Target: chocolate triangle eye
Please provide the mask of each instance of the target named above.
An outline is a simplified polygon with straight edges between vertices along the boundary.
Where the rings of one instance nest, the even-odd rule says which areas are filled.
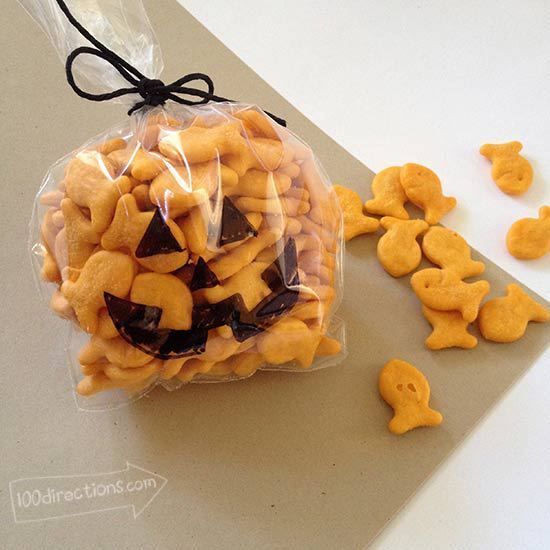
[[[203,288],[210,288],[219,285],[219,281],[217,277],[207,264],[203,258],[200,256],[196,264],[190,284],[190,290],[193,291]]]
[[[297,254],[295,241],[293,238],[289,238],[282,252],[277,258],[262,274],[262,278],[272,291],[278,291],[289,286],[296,286],[300,284],[298,277],[297,266]]]
[[[164,254],[176,252],[181,252],[184,250],[173,235],[162,214],[158,208],[157,208],[147,228],[136,249],[135,254],[136,258],[142,258],[152,256],[159,254]]]
[[[257,232],[247,219],[238,209],[228,197],[224,197],[222,210],[220,235],[218,241],[218,246],[221,246],[242,240],[249,236],[256,236]]]

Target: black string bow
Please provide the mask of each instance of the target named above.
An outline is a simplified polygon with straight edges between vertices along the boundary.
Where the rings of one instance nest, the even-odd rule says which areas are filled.
[[[149,79],[137,69],[98,40],[84,27],[76,19],[68,8],[64,0],[56,0],[59,7],[73,27],[95,47],[83,46],[72,51],[67,58],[65,66],[67,81],[77,95],[85,99],[93,101],[105,101],[130,94],[139,94],[142,100],[135,103],[129,111],[128,115],[145,106],[156,106],[164,104],[168,100],[189,106],[205,104],[211,101],[216,102],[231,102],[234,101],[215,95],[213,81],[209,76],[203,73],[190,73],[168,85],[158,79]],[[73,76],[73,64],[79,55],[90,55],[98,57],[112,65],[131,86],[109,92],[96,94],[88,92],[79,87]],[[266,112],[273,120],[282,126],[286,126],[285,120],[270,113]],[[206,85],[206,90],[186,85],[201,82]],[[188,99],[177,94],[194,97],[199,99]]]

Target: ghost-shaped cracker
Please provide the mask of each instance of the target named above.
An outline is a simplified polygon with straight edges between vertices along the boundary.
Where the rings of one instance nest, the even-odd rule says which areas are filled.
[[[441,414],[429,407],[430,389],[429,383],[423,374],[411,364],[399,359],[392,359],[386,363],[379,375],[379,390],[382,397],[394,410],[394,415],[388,425],[389,430],[394,434],[401,435],[412,429],[422,426],[436,426],[442,423],[443,418]]]

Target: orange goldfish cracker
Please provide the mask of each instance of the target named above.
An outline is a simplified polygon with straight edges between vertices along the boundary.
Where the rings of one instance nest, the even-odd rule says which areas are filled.
[[[479,313],[478,322],[480,330],[484,338],[495,342],[506,343],[516,341],[523,336],[530,321],[543,322],[550,320],[550,311],[529,297],[518,285],[510,284],[506,286],[507,296],[491,299],[483,305]]]
[[[433,263],[444,269],[450,269],[456,272],[461,279],[479,275],[484,272],[485,266],[481,261],[472,261],[470,248],[465,240],[457,233],[447,228],[441,227],[431,227],[425,235],[422,244],[422,249],[427,258]]]
[[[45,213],[41,224],[40,231],[41,240],[45,247],[48,252],[54,253],[55,249],[55,240],[57,236],[61,229],[55,224],[54,219],[57,209],[50,207]]]
[[[423,374],[411,364],[399,359],[392,359],[386,363],[380,373],[379,380],[379,390],[382,397],[394,410],[394,415],[388,425],[389,430],[396,435],[401,435],[412,429],[422,426],[438,426],[443,420],[442,415],[429,407],[430,391],[429,383]]]
[[[142,381],[151,377],[151,376],[159,371],[162,365],[162,360],[155,359],[143,366],[134,368],[121,368],[120,366],[108,363],[104,366],[103,371],[108,378],[114,381],[119,381],[129,383],[136,383]]]
[[[73,309],[83,330],[92,333],[96,332],[98,325],[98,314],[100,309],[105,307],[104,291],[119,297],[125,297],[128,293],[135,275],[135,264],[131,258],[121,252],[113,252],[101,251],[92,255],[85,264],[76,283],[68,280],[61,285],[61,291]]]
[[[62,229],[65,225],[65,221],[62,210],[57,210],[57,211],[53,213],[51,219],[53,223],[58,229]]]
[[[539,209],[539,218],[526,218],[516,221],[509,229],[506,239],[506,244],[509,252],[515,257],[519,259],[536,259],[542,257],[550,251],[550,206],[544,206]]]
[[[61,206],[65,223],[65,233],[69,266],[78,269],[82,268],[94,250],[95,246],[100,240],[100,234],[94,230],[91,221],[87,219],[78,206],[70,199],[66,198],[61,202]]]
[[[277,365],[286,363],[295,360],[301,368],[308,368],[311,364],[320,340],[320,335],[318,331],[311,330],[305,323],[297,319],[290,317],[284,317],[274,325],[270,327],[258,337],[258,341],[257,345],[258,351],[264,358],[269,363]]]
[[[44,256],[43,263],[41,271],[41,278],[44,280],[49,282],[60,283],[62,278],[56,261],[54,257],[50,252],[46,251]]]
[[[50,300],[50,306],[53,311],[59,316],[66,319],[71,320],[76,320],[75,314],[73,309],[67,300],[64,296],[59,290],[55,290]]]
[[[283,174],[293,179],[299,176],[300,172],[300,165],[295,163],[290,163],[280,167],[276,173],[277,174]]]
[[[144,257],[135,257],[136,249],[153,219],[155,212],[140,212],[138,208],[134,197],[129,193],[121,197],[117,205],[115,215],[111,224],[100,240],[102,247],[107,250],[114,250],[122,248],[129,248],[137,261],[146,268],[159,273],[165,273],[176,270],[187,262],[188,258],[185,239],[181,230],[173,220],[166,219],[165,222],[174,238],[182,248],[181,252],[162,253]]]
[[[247,351],[234,356],[227,361],[231,361],[230,366],[232,370],[237,376],[244,377],[252,375],[257,370],[261,367],[264,361],[262,354]]]
[[[311,211],[310,215],[313,222],[324,225],[326,229],[330,232],[336,229],[340,219],[340,210],[338,198],[333,189],[327,188],[321,175],[322,171],[316,162],[313,158],[309,158],[301,164],[301,169],[299,182],[310,194]]]
[[[204,361],[209,361],[213,360],[218,361],[224,361],[233,355],[245,352],[255,345],[255,338],[253,337],[239,343],[232,335],[229,339],[226,335],[221,336],[216,330],[212,330],[209,334],[209,338],[207,342],[205,352],[198,357]]]
[[[292,149],[293,153],[294,160],[299,161],[307,161],[312,159],[313,153],[310,147],[299,139],[294,136],[290,134],[286,136],[287,140],[285,143],[286,146]]]
[[[286,220],[286,225],[285,230],[288,235],[294,236],[299,234],[302,230],[302,226],[298,219],[291,217],[287,217]]]
[[[262,219],[263,223],[262,227],[273,229],[278,229],[282,234],[283,230],[287,235],[292,236],[298,235],[302,229],[301,223],[295,217],[289,217],[283,214],[266,214]]]
[[[261,354],[252,352],[247,352],[234,355],[222,361],[219,361],[213,364],[207,374],[208,376],[219,377],[227,376],[233,373],[240,377],[246,377],[251,375],[261,366],[264,361]]]
[[[156,206],[150,201],[149,194],[149,185],[145,184],[139,184],[132,189],[131,193],[134,197],[137,205],[140,210],[143,211],[153,210]]]
[[[222,325],[224,326],[218,327],[215,329],[217,333],[217,334],[226,339],[231,339],[233,336],[232,328],[226,325]]]
[[[431,268],[416,272],[411,278],[411,284],[414,291],[424,305],[439,311],[445,311],[456,310],[460,311],[465,321],[471,322],[476,319],[481,301],[491,288],[487,281],[478,281],[470,284],[463,282],[453,270],[443,270]]]
[[[185,363],[180,371],[176,376],[180,381],[185,382],[189,382],[198,374],[206,374],[211,370],[215,363],[215,361],[204,361],[197,359],[191,359]]]
[[[257,237],[250,239],[232,250],[227,254],[220,256],[209,264],[209,268],[212,270],[220,281],[229,278],[251,263],[263,249],[272,245],[281,238],[282,232],[278,229],[269,229],[259,233]]]
[[[248,140],[248,145],[240,154],[230,154],[222,158],[223,162],[241,176],[251,169],[263,170],[269,172],[275,171],[293,161],[293,154],[292,150],[286,147],[280,140],[276,140],[264,138],[253,138]]]
[[[437,311],[424,306],[422,308],[424,316],[433,327],[433,331],[425,342],[426,347],[433,350],[455,347],[470,349],[477,345],[477,338],[469,333],[467,329],[469,323],[465,321],[459,311]]]
[[[119,334],[106,308],[100,310],[98,316],[98,326],[97,330],[95,334],[100,338],[105,339],[109,339],[117,337]]]
[[[299,187],[291,187],[283,193],[284,197],[293,198],[302,201],[309,201],[310,196],[308,191],[306,189]]]
[[[294,238],[296,244],[296,248],[298,255],[304,251],[313,250],[318,250],[323,243],[317,235],[313,234],[301,233]]]
[[[171,164],[161,155],[153,151],[147,151],[138,146],[116,150],[107,156],[116,169],[118,173],[124,173],[131,176],[137,180],[136,186],[140,182],[149,181],[157,176]]]
[[[240,123],[233,122],[210,128],[203,128],[199,126],[193,126],[180,131],[173,131],[161,138],[158,145],[160,152],[169,158],[193,164],[213,160],[228,154],[243,155],[248,149],[247,143],[240,133]]]
[[[299,216],[298,219],[302,226],[303,235],[297,235],[296,240],[297,250],[299,241],[305,241],[311,245],[311,243],[320,239],[328,251],[334,251],[337,243],[337,233],[331,233],[321,226],[312,221],[308,216]],[[316,243],[313,247],[317,247]]]
[[[121,138],[113,138],[103,142],[97,146],[97,149],[101,154],[106,155],[114,151],[126,148],[127,144],[125,140]]]
[[[47,192],[41,195],[39,200],[41,205],[59,208],[60,204],[64,197],[64,193],[58,190]]]
[[[321,243],[319,243],[320,247],[316,250],[305,250],[301,252],[299,256],[300,260],[298,263],[308,265],[322,264],[331,269],[335,269],[336,263],[335,256],[327,251],[323,248]]]
[[[168,328],[180,330],[187,330],[191,328],[192,320],[193,299],[190,291],[186,285],[173,274],[142,273],[136,276],[133,282],[130,294],[130,300],[136,303],[162,308],[162,315],[158,327],[159,329]]]
[[[210,196],[218,189],[218,185],[229,182],[233,185],[236,184],[237,178],[235,172],[225,166],[213,161],[189,166],[171,167],[160,174],[152,181],[150,188],[150,201],[161,208],[165,214],[172,218],[185,214],[192,208],[207,201]]]
[[[402,219],[409,219],[409,215],[404,205],[407,201],[407,197],[401,185],[400,178],[401,167],[389,167],[376,174],[372,182],[372,190],[374,198],[367,201],[364,206],[368,213]]]
[[[241,120],[246,132],[249,137],[264,137],[272,139],[279,139],[277,132],[266,116],[258,112],[251,109],[247,109],[234,114],[233,116]]]
[[[103,362],[99,362],[94,364],[84,365],[80,365],[81,373],[85,376],[89,376],[101,373],[103,373],[103,368],[109,363]]]
[[[423,210],[426,222],[432,225],[439,223],[442,217],[456,206],[456,199],[452,197],[447,197],[442,194],[441,182],[436,174],[428,168],[417,164],[410,163],[403,166],[400,173],[400,181],[407,197],[411,202]]]
[[[208,223],[210,214],[208,203],[196,206],[190,210],[187,216],[178,218],[177,223],[184,235],[185,239],[190,251],[195,254],[200,255],[203,253],[207,245],[208,235]]]
[[[384,269],[390,274],[395,277],[400,277],[409,273],[418,267],[422,258],[422,254],[420,246],[415,239],[430,227],[424,220],[402,220],[391,217],[383,217],[380,223],[386,232],[379,240],[377,247],[377,256]]]
[[[61,279],[66,280],[68,277],[67,270],[76,268],[68,268],[68,250],[66,234],[66,229],[64,228],[59,231],[55,237],[54,246],[51,256],[57,268],[62,275]],[[48,250],[47,245],[45,250]],[[76,280],[75,278],[70,280]]]
[[[181,370],[183,366],[187,361],[191,360],[191,357],[184,357],[180,358],[165,360],[162,369],[159,374],[160,378],[168,380],[176,376]]]
[[[315,352],[315,356],[330,356],[335,355],[341,351],[341,344],[336,340],[323,335]]]
[[[67,165],[65,177],[66,195],[79,206],[89,208],[92,226],[94,230],[100,233],[106,229],[112,219],[117,202],[120,196],[130,190],[131,186],[130,180],[125,176],[116,179],[112,178],[110,172],[112,168],[107,157],[92,151],[83,151],[75,156]]]
[[[223,281],[223,284],[210,288],[200,289],[193,293],[193,296],[207,301],[210,303],[217,303],[234,294],[240,293],[247,308],[251,310],[264,298],[272,292],[260,276],[269,264],[258,262],[252,262],[230,277]]]
[[[338,197],[343,214],[344,222],[344,238],[347,241],[361,234],[375,232],[379,226],[378,220],[364,215],[362,211],[362,201],[358,194],[352,190],[339,185],[332,186]]]
[[[492,170],[492,178],[500,189],[505,193],[512,195],[517,195],[522,194],[528,190],[532,183],[533,179],[533,170],[530,163],[518,153],[522,150],[523,145],[517,141],[500,144],[485,144],[480,149],[480,153],[493,163]]]
[[[309,274],[318,276],[322,282],[332,284],[334,279],[334,258],[328,254],[323,255],[317,251],[307,251],[299,255],[298,264],[305,274]],[[301,278],[300,280],[306,280]]]
[[[272,246],[264,249],[256,256],[255,261],[269,264],[273,262],[279,255],[279,251],[276,246]]]
[[[232,188],[230,194],[263,199],[275,197],[288,191],[292,182],[291,178],[283,174],[275,172],[267,172],[255,169],[251,169],[238,179],[238,183]]]
[[[133,380],[111,380],[102,372],[90,376],[86,376],[77,384],[76,392],[83,396],[89,396],[100,392],[119,388],[123,389],[131,395],[140,391],[147,387],[154,382],[154,379],[149,378],[136,382]]]
[[[300,295],[302,299],[306,301],[310,300],[323,301],[332,301],[334,298],[336,293],[334,288],[329,285],[321,285],[315,286],[317,285],[310,285],[310,286],[301,288],[301,292]]]
[[[131,345],[119,337],[111,339],[103,339],[94,335],[87,344],[82,347],[78,356],[79,363],[83,365],[90,364],[94,364],[100,361],[105,361],[127,368],[131,368],[140,367],[152,361],[153,357],[145,353]]]
[[[298,303],[292,310],[291,315],[296,318],[303,321],[321,318],[325,316],[327,312],[327,306],[322,302],[318,300],[310,300],[310,301]]]
[[[251,197],[240,197],[235,200],[235,206],[243,212],[259,212],[271,214],[286,214],[290,216],[295,216],[304,214],[309,211],[310,207],[308,202],[292,198],[283,197],[277,198],[260,199]]]
[[[98,373],[86,376],[79,382],[76,388],[77,393],[83,396],[90,396],[100,392],[115,388],[120,386],[116,382],[110,379],[102,372],[98,372]]]

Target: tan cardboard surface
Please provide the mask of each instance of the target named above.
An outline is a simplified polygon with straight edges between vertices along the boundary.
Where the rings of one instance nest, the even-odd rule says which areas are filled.
[[[0,484],[0,539],[6,548],[364,548],[508,388],[527,370],[549,343],[549,326],[531,325],[524,339],[510,346],[481,342],[476,350],[429,352],[422,343],[430,331],[406,277],[396,281],[383,272],[375,257],[376,238],[367,235],[350,243],[346,254],[344,302],[338,314],[347,321],[349,358],[340,366],[309,374],[261,373],[243,382],[212,385],[192,385],[172,394],[159,389],[130,407],[101,413],[80,412],[75,406],[63,348],[67,326],[50,313],[35,289],[26,247],[27,229],[33,198],[45,170],[53,161],[125,116],[121,106],[89,103],[73,95],[64,80],[63,69],[45,37],[15,3],[8,2],[3,11],[3,129],[0,142],[4,178],[0,205],[2,297],[2,464]],[[167,82],[185,72],[202,71],[214,76],[219,94],[257,104],[288,119],[289,126],[313,146],[331,177],[366,195],[372,173],[304,118],[175,2],[145,2],[163,49],[167,70],[163,76]],[[379,368],[391,357],[404,358],[421,368],[432,383],[432,404],[446,416],[441,428],[417,430],[399,439],[385,429],[391,411],[376,394]],[[105,485],[112,478],[155,479],[156,489],[114,497],[95,495],[82,505],[46,503],[25,508],[25,490]],[[513,278],[485,259],[494,295]],[[60,508],[59,516],[85,511],[83,515],[41,521]],[[51,476],[62,478],[24,481],[13,480]],[[148,472],[126,465],[127,461]]]

